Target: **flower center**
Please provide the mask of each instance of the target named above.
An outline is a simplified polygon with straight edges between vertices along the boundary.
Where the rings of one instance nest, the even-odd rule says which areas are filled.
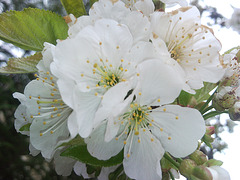
[[[110,88],[110,87],[114,86],[118,83],[122,81],[124,81],[126,80],[122,78],[123,74],[123,68],[121,67],[114,69],[112,65],[110,63],[109,67],[105,66],[99,66],[96,62],[93,66],[93,74],[97,73],[99,75],[100,79],[96,85],[98,87]]]

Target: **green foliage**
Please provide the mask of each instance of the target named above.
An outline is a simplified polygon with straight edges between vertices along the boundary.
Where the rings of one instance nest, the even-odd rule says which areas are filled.
[[[24,125],[18,130],[21,131],[30,131],[30,129],[31,123],[29,123]]]
[[[65,150],[65,151],[61,153],[61,156],[64,156],[69,157],[84,163],[95,166],[101,166],[108,167],[116,165],[122,163],[123,157],[123,151],[122,151],[117,155],[113,157],[108,160],[104,161],[105,160],[99,160],[96,158],[90,155],[90,154],[87,149],[87,146],[85,145],[73,145],[75,146],[71,146]]]
[[[84,4],[82,0],[61,0],[61,2],[68,14],[72,14],[76,17],[81,17],[79,16],[85,15],[87,14],[85,8]]]
[[[10,43],[23,49],[28,50],[41,51],[43,48],[43,43],[48,42],[56,45],[56,39],[66,39],[67,35],[68,27],[63,18],[55,13],[48,11],[30,8],[28,8],[21,11],[10,11],[0,14],[0,39],[6,42]]]
[[[0,68],[0,73],[14,74],[25,73],[33,73],[37,71],[36,64],[37,66],[38,62],[42,59],[42,54],[39,52],[35,54],[34,55],[22,58],[10,58],[6,67],[4,67]]]

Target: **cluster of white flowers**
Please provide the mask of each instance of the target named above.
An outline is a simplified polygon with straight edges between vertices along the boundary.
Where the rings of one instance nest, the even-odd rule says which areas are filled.
[[[176,100],[182,90],[194,94],[196,90],[202,88],[205,82],[217,83],[223,76],[225,71],[221,63],[219,52],[222,46],[208,27],[201,25],[199,12],[196,7],[183,7],[169,13],[154,11],[154,5],[151,0],[131,1],[100,0],[91,7],[88,16],[83,16],[76,18],[70,15],[68,36],[66,40],[58,41],[56,46],[46,43],[42,53],[43,59],[39,62],[37,79],[32,81],[26,86],[24,94],[17,93],[13,94],[21,103],[15,113],[16,121],[15,126],[18,131],[23,126],[30,125],[29,131],[19,131],[30,136],[30,144],[31,153],[35,155],[40,152],[47,159],[55,158],[58,173],[64,175],[69,175],[73,166],[77,174],[88,177],[85,164],[58,155],[63,149],[59,145],[72,139],[79,135],[83,138],[91,155],[101,160],[107,160],[124,150],[124,156],[123,163],[124,171],[129,178],[140,180],[153,180],[162,178],[160,161],[166,151],[176,158],[185,157],[194,152],[205,132],[205,122],[200,112],[195,109],[178,105]],[[187,5],[185,1],[165,0],[164,3],[178,3],[183,6]],[[102,179],[111,168],[103,168],[101,175]]]

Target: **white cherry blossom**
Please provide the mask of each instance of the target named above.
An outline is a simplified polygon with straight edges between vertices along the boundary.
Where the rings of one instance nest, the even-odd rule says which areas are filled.
[[[169,61],[176,69],[180,74],[184,73],[183,77],[184,77],[187,86],[184,90],[194,93],[191,89],[198,89],[203,87],[203,82],[208,82],[215,83],[219,81],[222,77],[224,73],[223,67],[220,62],[220,57],[219,52],[221,48],[221,43],[214,37],[212,30],[205,26],[201,25],[200,18],[200,13],[196,7],[185,7],[174,11],[170,13],[158,12],[154,12],[151,17],[151,23],[153,34],[151,39],[155,47],[159,52],[159,56],[166,56],[171,57],[172,61],[173,62]]]
[[[110,19],[102,19],[97,21],[93,26],[87,26],[74,37],[60,42],[59,41],[54,51],[54,61],[51,66],[54,75],[58,77],[57,81],[63,101],[74,110],[72,117],[68,122],[68,127],[73,138],[79,133],[83,138],[88,137],[92,130],[96,111],[98,110],[101,101],[105,99],[104,94],[111,89],[119,89],[124,96],[126,96],[129,90],[133,89],[135,85],[135,78],[137,77],[136,68],[137,64],[150,57],[153,50],[150,42],[139,42],[133,45],[133,37],[127,26]],[[110,101],[114,102],[117,94],[112,94]]]
[[[119,98],[119,106],[112,106],[110,102],[102,103],[102,114],[106,114],[105,121],[101,121],[90,136],[85,140],[89,153],[101,160],[106,160],[118,154],[124,147],[124,157],[123,164],[125,173],[131,178],[139,180],[150,179],[160,179],[162,174],[161,172],[160,161],[165,151],[177,158],[187,156],[196,150],[198,144],[198,140],[205,134],[205,124],[202,116],[196,109],[181,107],[177,105],[167,105],[173,102],[180,92],[182,87],[181,78],[177,76],[172,67],[158,60],[149,60],[138,65],[139,81],[136,89],[125,100],[125,97]],[[117,107],[122,107],[120,111],[113,111]],[[150,68],[153,73],[148,73]]]
[[[16,111],[15,115],[16,119],[15,124],[16,129],[19,130],[19,128],[27,123],[30,123],[30,131],[26,133],[30,135],[30,142],[33,147],[30,149],[40,150],[43,156],[48,159],[52,158],[56,148],[62,140],[66,140],[69,139],[69,131],[67,126],[67,122],[73,110],[70,108],[63,102],[56,83],[56,77],[51,74],[49,67],[52,60],[51,50],[55,46],[45,43],[45,48],[42,53],[43,55],[43,60],[41,60],[37,66],[38,70],[39,70],[38,75],[36,73],[36,80],[33,80],[25,87],[24,94],[16,93],[15,92],[14,96],[19,99],[21,103]]]

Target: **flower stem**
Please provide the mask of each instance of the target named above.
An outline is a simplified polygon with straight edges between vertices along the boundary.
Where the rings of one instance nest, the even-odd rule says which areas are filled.
[[[181,167],[180,166],[180,164],[173,159],[168,153],[166,153],[164,154],[164,158],[165,158],[173,165],[177,168]]]
[[[218,111],[212,111],[204,115],[203,116],[203,117],[205,120],[215,116],[218,115],[222,114],[223,113],[228,113],[228,111],[220,111],[222,112]]]
[[[203,110],[202,113],[203,114],[212,109],[213,108],[215,108],[213,106],[209,106]]]
[[[172,172],[168,171],[169,174],[172,180],[175,180],[174,176],[173,176]]]
[[[204,104],[199,110],[201,113],[202,115],[203,113],[203,112],[209,103],[213,98],[214,94],[215,94],[217,90],[217,88],[214,92],[208,99]],[[206,112],[206,111],[205,110],[205,112]]]

